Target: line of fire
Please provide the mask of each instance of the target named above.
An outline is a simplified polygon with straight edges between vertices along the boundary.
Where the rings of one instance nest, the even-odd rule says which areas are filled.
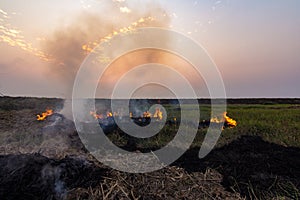
[[[161,122],[163,119],[164,115],[160,108],[156,108],[155,112],[153,114],[148,111],[142,112],[144,113],[140,116],[134,115],[131,111],[129,114],[129,118],[135,122],[137,124],[141,126],[145,126],[149,124],[153,120],[156,122]],[[212,124],[224,124],[222,128],[233,128],[237,126],[237,121],[227,116],[227,112],[224,112],[222,116],[220,117],[214,117],[209,120],[203,120],[199,122],[199,128],[204,128],[208,127]],[[94,117],[94,119],[99,121],[100,125],[107,124],[113,124],[114,122],[114,118],[119,117],[124,118],[124,116],[121,116],[119,113],[115,112],[113,113],[109,111],[106,112],[106,114],[99,114],[95,111],[90,111],[90,115]],[[179,126],[180,124],[180,119],[177,119],[177,117],[171,117],[173,118],[167,120],[165,124]],[[111,121],[111,123],[106,123],[104,122],[108,122]]]
[[[134,112],[132,111],[125,115],[124,112],[115,112],[107,111],[103,112],[91,111],[86,111],[92,119],[98,121],[101,127],[105,132],[114,130],[117,126],[115,121],[116,117],[120,121],[124,123],[128,122],[130,120],[136,124],[140,126],[145,126],[149,125],[152,121],[155,123],[163,123],[164,121],[166,125],[180,126],[181,119],[175,116],[170,116],[166,119],[166,115],[158,106],[152,113],[147,110],[143,112]],[[218,125],[223,124],[223,128],[233,128],[237,126],[237,121],[227,116],[227,112],[224,112],[222,115],[214,117],[210,119],[202,120],[199,122],[198,129],[210,127],[208,126],[212,125]],[[48,109],[41,114],[37,115],[37,121],[43,121],[48,119],[46,118],[56,113],[52,110]]]

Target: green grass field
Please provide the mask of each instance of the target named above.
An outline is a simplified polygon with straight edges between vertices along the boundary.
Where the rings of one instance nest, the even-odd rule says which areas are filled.
[[[236,128],[227,128],[223,130],[220,138],[219,138],[217,146],[222,146],[229,143],[243,135],[259,136],[266,141],[284,146],[295,147],[300,147],[300,105],[290,104],[274,104],[270,105],[254,104],[249,105],[241,104],[229,104],[227,108],[228,116],[236,120],[238,124]],[[154,146],[158,148],[164,145],[174,137],[178,129],[178,126],[172,125],[171,126],[167,126],[155,137],[150,140],[138,140],[141,146],[150,148]],[[205,135],[208,130],[204,128],[199,130],[192,146],[193,147],[201,147]],[[210,110],[210,105],[200,105],[200,120],[205,120],[210,119],[211,115]],[[169,105],[164,105],[168,112],[168,116],[171,120],[174,117],[180,119],[180,111],[173,109],[173,106]],[[124,142],[124,138],[112,134],[112,140],[118,140]],[[184,106],[188,107],[191,105],[186,105]]]
[[[235,105],[233,106],[229,105],[228,110],[229,115],[234,117],[238,122],[238,127],[229,130],[225,130],[222,135],[223,137],[227,137],[243,135],[252,135],[261,136],[264,140],[281,145],[285,146],[289,146],[300,147],[300,105],[278,104],[273,105]]]

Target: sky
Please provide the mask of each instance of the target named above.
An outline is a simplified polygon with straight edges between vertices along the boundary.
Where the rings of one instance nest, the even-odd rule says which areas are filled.
[[[270,1],[262,0],[184,0],[78,0],[26,0],[0,0],[0,92],[6,95],[17,96],[62,97],[67,98],[71,95],[74,79],[80,66],[94,47],[120,33],[131,34],[127,29],[137,29],[141,27],[159,27],[181,33],[195,41],[204,48],[219,70],[224,83],[227,97],[231,98],[300,97],[300,36],[300,0],[274,0]],[[191,81],[194,89],[201,91],[196,94],[200,97],[207,97],[204,79],[195,75],[189,64],[180,58],[160,52],[142,51],[126,55],[114,62],[104,76],[99,89],[99,96],[108,97],[118,79],[135,65],[151,62],[156,62],[172,66]],[[145,91],[155,91],[154,95],[158,96],[167,93],[163,88],[147,87]],[[176,88],[181,86],[174,77],[169,76]],[[147,76],[133,76],[133,80]],[[167,37],[163,42],[169,41]]]

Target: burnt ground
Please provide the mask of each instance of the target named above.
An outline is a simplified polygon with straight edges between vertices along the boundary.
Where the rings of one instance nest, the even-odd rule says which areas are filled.
[[[196,159],[199,149],[192,149],[185,153],[180,159],[176,161],[175,165],[183,168],[190,173],[197,172],[204,172],[208,169],[213,169],[220,173],[223,176],[221,184],[229,191],[239,192],[241,195],[250,199],[272,198],[282,196],[287,198],[296,199],[300,198],[297,192],[300,188],[300,148],[286,147],[264,141],[258,136],[242,136],[236,140],[220,148],[215,149],[207,156],[203,159]]]
[[[249,136],[244,136],[223,147],[213,150],[205,159],[198,159],[198,149],[192,149],[187,152],[176,162],[171,166],[158,171],[144,174],[133,174],[116,171],[102,165],[87,155],[78,156],[67,156],[61,159],[49,158],[40,154],[13,154],[0,156],[0,193],[1,199],[100,199],[190,199],[240,199],[244,198],[251,199],[269,199],[281,196],[292,199],[300,198],[296,192],[300,187],[300,163],[299,159],[300,149],[283,147],[266,142],[257,137]]]
[[[86,160],[85,158],[68,156],[62,159],[52,159],[37,153],[35,154],[4,155],[0,156],[0,193],[1,199],[61,199],[67,194],[67,188],[85,187],[84,188],[96,186],[102,180],[106,173],[107,169],[96,165]]]
[[[85,149],[81,143],[71,121],[58,114],[44,122],[35,121],[35,115],[44,110],[43,106],[23,109],[20,105],[13,108],[7,106],[0,111],[0,199],[284,199],[300,199],[300,149],[271,143],[263,140],[257,136],[242,136],[221,147],[215,149],[204,159],[198,159],[199,148],[194,148],[189,150],[178,160],[170,166],[155,172],[140,174],[133,174],[117,171],[109,168],[96,161]],[[18,99],[27,102],[31,105],[30,100]],[[48,103],[56,105],[57,101],[53,101]],[[50,126],[57,121],[54,126]]]

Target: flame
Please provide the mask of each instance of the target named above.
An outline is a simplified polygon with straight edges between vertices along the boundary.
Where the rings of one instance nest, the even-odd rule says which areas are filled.
[[[114,115],[110,112],[107,112],[106,116],[108,117],[112,117]]]
[[[227,112],[224,112],[223,117],[225,119],[225,123],[231,127],[236,127],[237,126],[237,122],[233,119],[231,119],[231,118],[227,116]]]
[[[94,117],[96,119],[104,119],[106,117],[107,118],[115,116],[117,116],[117,113],[114,113],[114,114],[108,111],[106,114],[106,115],[101,114],[97,114],[97,112],[95,111],[90,111],[90,115]]]
[[[113,113],[109,111],[106,112],[106,116],[105,114],[97,114],[97,112],[95,111],[90,111],[90,115],[94,117],[96,119],[102,119],[111,117],[115,117],[122,116],[119,112],[115,112]],[[150,113],[150,111],[145,111],[141,117],[144,118],[154,118],[158,120],[162,120],[163,118],[163,112],[161,112],[160,108],[156,108],[156,110],[154,114]],[[130,119],[131,118],[133,118],[133,114],[131,111],[129,114]],[[176,122],[176,119],[175,120]]]
[[[224,121],[224,119],[221,119],[217,117],[214,117],[210,119],[210,122],[213,123],[223,123]]]
[[[102,114],[100,114],[100,115],[95,112],[97,111],[90,111],[90,115],[91,115],[96,119],[100,119],[104,118]]]
[[[45,113],[44,111],[40,116],[38,113],[37,118],[37,120],[39,121],[43,121],[48,117],[46,116],[51,116],[53,114],[53,110],[49,109],[47,109]]]
[[[163,114],[160,109],[161,108],[156,108],[156,110],[153,116],[153,117],[158,119],[161,120],[163,119]]]
[[[233,119],[227,116],[227,112],[224,112],[221,118],[221,119],[217,117],[212,118],[211,117],[210,122],[215,123],[224,123],[230,127],[235,127],[237,126],[237,122]]]
[[[147,111],[143,113],[143,117],[146,118],[151,118],[152,116],[152,114],[148,111]]]

